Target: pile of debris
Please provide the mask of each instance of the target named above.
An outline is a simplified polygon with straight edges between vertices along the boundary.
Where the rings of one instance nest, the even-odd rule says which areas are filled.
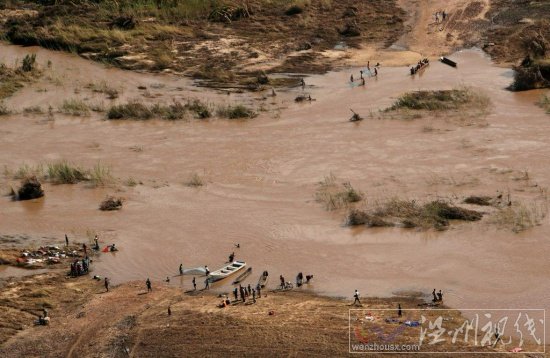
[[[105,211],[109,211],[118,210],[122,208],[123,203],[123,199],[119,198],[111,197],[107,197],[100,205],[100,210]]]
[[[25,250],[21,252],[21,256],[16,260],[18,265],[32,267],[36,267],[45,264],[56,264],[61,263],[63,259],[69,258],[81,257],[80,251],[74,246],[68,248],[62,249],[60,247],[51,245],[41,247],[36,250]]]
[[[16,193],[12,190],[11,196],[15,200],[29,200],[39,198],[44,196],[44,192],[39,181],[36,176],[32,176],[24,179],[21,184],[21,186]]]

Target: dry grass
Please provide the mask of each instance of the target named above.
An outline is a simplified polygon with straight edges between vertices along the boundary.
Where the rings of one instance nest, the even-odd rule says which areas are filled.
[[[432,201],[422,204],[417,203],[415,200],[403,200],[396,198],[380,203],[376,203],[375,208],[370,210],[362,210],[352,209],[348,214],[345,221],[346,225],[365,225],[371,227],[394,226],[409,228],[417,227],[425,229],[432,228],[439,230],[444,230],[448,228],[450,224],[450,220],[477,221],[481,219],[483,214],[479,212],[462,208],[440,200]]]
[[[528,203],[518,202],[513,202],[511,206],[508,206],[497,211],[492,218],[492,222],[496,224],[497,226],[509,229],[516,233],[518,233],[534,227],[540,225],[546,217],[548,213],[548,205],[547,201],[536,200]]]
[[[131,177],[129,177],[124,181],[124,185],[128,186],[129,187],[134,187],[138,185],[139,183],[135,178]]]
[[[466,109],[480,111],[485,111],[490,104],[490,100],[488,96],[481,92],[470,87],[461,87],[450,90],[418,91],[405,93],[398,98],[391,107],[387,108],[383,112],[388,113],[396,111],[400,111],[400,113],[408,113],[413,116],[416,115],[406,111],[437,111],[462,110]]]
[[[351,204],[361,201],[363,198],[363,194],[357,190],[348,182],[339,182],[335,175],[331,174],[325,177],[322,181],[318,183],[318,187],[315,196],[316,201],[323,204],[326,210],[331,211],[347,207]]]
[[[27,55],[23,60],[21,66],[10,67],[0,62],[0,100],[8,97],[12,95],[20,89],[23,88],[25,83],[31,82],[40,76],[42,73],[36,66],[36,55]]]
[[[79,182],[87,179],[86,171],[66,161],[57,162],[48,164],[47,169],[47,176],[48,180],[56,184],[75,184]]]
[[[66,160],[48,163],[46,165],[40,164],[33,166],[24,164],[14,172],[12,172],[6,168],[5,175],[10,176],[14,179],[23,179],[35,176],[40,179],[56,184],[74,184],[85,181],[90,183],[91,187],[104,186],[113,183],[115,180],[111,173],[110,169],[100,163],[96,164],[92,169],[84,169]]]
[[[90,89],[92,92],[105,94],[106,95],[108,99],[114,99],[118,98],[119,94],[119,91],[115,88],[108,85],[105,81],[100,81],[102,82],[92,82],[87,85],[86,88]]]
[[[231,119],[236,119],[253,118],[257,116],[257,113],[253,110],[241,104],[236,105],[220,106],[216,112],[219,117]]]
[[[91,186],[103,186],[114,183],[114,179],[112,175],[109,167],[101,165],[100,163],[97,163],[88,174]]]
[[[168,120],[177,120],[185,118],[187,107],[176,101],[171,104],[167,105],[156,104],[150,107],[140,102],[135,101],[124,104],[114,105],[107,111],[107,118],[111,120],[146,120],[154,118],[158,118]]]
[[[43,107],[37,106],[31,106],[23,109],[23,112],[27,114],[43,114],[44,112],[42,108]]]
[[[107,118],[111,120],[147,120],[157,118],[167,120],[178,120],[187,118],[187,114],[191,113],[193,117],[200,119],[205,119],[211,117],[212,113],[211,106],[196,99],[192,100],[188,100],[185,105],[176,101],[167,105],[158,103],[150,106],[137,101],[133,101],[123,104],[112,105],[107,112]],[[218,116],[230,119],[252,118],[257,115],[253,110],[243,105],[220,106],[216,112]]]
[[[202,177],[197,173],[193,173],[185,182],[184,184],[187,186],[192,187],[200,187],[206,185],[206,184]]]
[[[187,102],[186,108],[190,111],[194,113],[196,118],[203,119],[210,118],[212,114],[211,107],[197,99],[194,100],[191,100]]]
[[[140,102],[134,101],[136,102],[130,102],[126,104],[121,104],[110,107],[107,113],[107,118],[111,120],[121,120],[128,119],[139,120],[143,120],[152,119],[153,115],[152,111],[145,105]]]
[[[492,197],[488,196],[476,196],[472,195],[465,198],[463,202],[467,204],[469,204],[481,206],[490,206],[494,204],[494,200]]]
[[[90,111],[89,106],[83,101],[79,99],[68,99],[64,100],[60,108],[59,107],[60,112],[68,115],[75,116],[88,116]]]

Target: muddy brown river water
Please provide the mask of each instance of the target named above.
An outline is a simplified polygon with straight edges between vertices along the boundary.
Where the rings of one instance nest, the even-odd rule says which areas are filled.
[[[40,64],[53,63],[46,76],[6,101],[7,107],[19,109],[32,105],[58,107],[65,98],[82,98],[90,103],[110,101],[85,89],[86,83],[104,80],[123,91],[118,101],[136,98],[149,103],[194,97],[218,103],[244,102],[269,109],[250,121],[107,122],[99,115],[77,118],[56,113],[51,121],[44,115],[15,114],[0,119],[0,164],[15,169],[23,163],[34,164],[63,158],[90,168],[98,161],[111,167],[114,175],[122,180],[131,177],[143,182],[142,186],[93,189],[80,185],[45,185],[46,198],[33,202],[12,202],[6,197],[0,198],[0,228],[1,232],[62,236],[65,231],[82,239],[86,230],[98,231],[103,244],[115,242],[121,251],[102,255],[95,261],[94,274],[111,277],[113,284],[130,280],[161,279],[175,275],[181,262],[186,268],[207,264],[212,270],[221,266],[232,251],[255,270],[248,282],[255,283],[262,270],[269,270],[273,287],[281,274],[291,281],[299,271],[315,276],[310,288],[325,295],[350,296],[357,287],[364,295],[390,295],[402,292],[430,293],[433,288],[444,290],[446,304],[458,308],[550,308],[550,248],[548,219],[544,219],[541,225],[518,234],[492,223],[489,216],[479,223],[457,224],[444,232],[397,229],[342,228],[343,213],[328,212],[313,198],[318,182],[331,173],[354,184],[371,201],[395,197],[425,200],[439,197],[458,198],[471,194],[493,195],[498,191],[510,191],[514,199],[531,203],[550,182],[550,117],[534,104],[542,92],[511,93],[504,89],[511,81],[511,70],[494,66],[479,50],[466,50],[452,56],[459,64],[458,70],[434,61],[421,76],[409,77],[407,67],[381,68],[378,78],[368,78],[365,88],[349,86],[350,69],[306,78],[307,90],[317,101],[297,104],[292,100],[302,89],[283,91],[276,97],[261,101],[259,94],[222,94],[194,87],[189,80],[162,75],[141,74],[112,69],[70,55],[38,49],[0,45],[0,61],[9,63],[29,52],[37,52]],[[462,85],[473,86],[487,93],[493,104],[486,118],[465,118],[462,124],[441,116],[407,121],[376,118],[378,109],[385,108],[403,92],[420,89],[447,89]],[[122,211],[103,213],[96,208],[107,193],[127,198]],[[189,188],[182,183],[195,171],[208,182],[201,188]],[[171,284],[191,288],[191,277],[173,277]],[[350,108],[368,118],[359,123],[349,123]],[[530,180],[516,180],[520,172],[528,171]],[[148,98],[143,97],[138,85],[148,86]]]

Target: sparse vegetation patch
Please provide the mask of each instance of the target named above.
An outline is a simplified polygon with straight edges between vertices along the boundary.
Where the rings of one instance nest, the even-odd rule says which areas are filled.
[[[235,105],[231,105],[218,107],[217,114],[220,117],[231,119],[235,119],[254,118],[257,114],[252,109],[240,104]]]
[[[330,175],[325,177],[322,181],[318,183],[318,188],[315,194],[315,197],[318,202],[322,203],[326,210],[333,211],[345,207],[352,203],[358,202],[363,199],[363,194],[358,191],[348,182],[339,182],[337,178],[331,173]]]
[[[107,118],[113,120],[133,119],[136,120],[143,120],[152,119],[153,115],[152,111],[145,105],[141,103],[136,101],[137,102],[131,102],[124,104],[115,105],[110,108],[107,113]]]
[[[87,173],[82,169],[66,161],[62,161],[54,163],[48,164],[47,169],[47,176],[50,181],[57,184],[75,184],[81,181],[87,180]]]
[[[104,81],[102,81],[97,83],[95,82],[90,83],[85,87],[96,93],[102,93],[106,95],[108,99],[114,99],[118,98],[119,94],[119,92],[117,89],[110,86]]]
[[[36,54],[31,55],[26,55],[19,67],[10,67],[3,63],[0,63],[0,100],[8,97],[12,95],[24,86],[24,84],[32,81],[40,76],[41,72],[36,65]]]
[[[14,178],[23,180],[34,177],[43,180],[56,184],[75,184],[83,181],[87,181],[93,186],[103,186],[112,183],[114,180],[109,168],[99,163],[95,165],[92,169],[84,169],[65,160],[54,162],[44,165],[40,164],[35,166],[25,164],[18,168],[15,172],[11,172],[6,168],[5,175],[10,176]]]
[[[68,115],[77,116],[85,116],[89,115],[90,108],[85,102],[79,99],[68,99],[64,100],[59,110],[63,113]]]
[[[195,173],[194,173],[185,181],[185,185],[187,186],[194,187],[200,187],[205,185],[205,183],[204,181],[199,174]]]
[[[366,225],[370,227],[389,226],[396,226],[409,228],[416,227],[427,229],[428,228],[434,228],[438,230],[444,230],[448,228],[451,220],[472,221],[477,221],[481,219],[483,214],[476,211],[462,208],[440,200],[432,201],[420,205],[413,200],[407,200],[393,199],[379,205],[373,210],[368,211],[364,210],[352,209],[347,215],[345,223],[350,226],[355,225]]]
[[[465,107],[474,107],[478,109],[485,109],[489,104],[489,98],[485,95],[470,88],[458,88],[460,89],[425,91],[418,91],[406,93],[399,97],[392,106],[384,110],[384,112],[396,111],[401,109],[410,110],[443,111],[459,109]]]
[[[547,217],[548,211],[547,201],[536,200],[529,203],[518,202],[514,202],[496,212],[491,220],[500,227],[508,228],[514,232],[518,233],[541,224],[543,219]]]

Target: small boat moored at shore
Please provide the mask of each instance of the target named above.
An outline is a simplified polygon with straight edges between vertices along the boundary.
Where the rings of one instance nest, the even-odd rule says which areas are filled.
[[[457,67],[457,63],[456,62],[449,59],[445,57],[441,57],[440,60],[441,62],[446,64],[452,67]]]
[[[268,278],[269,276],[268,271],[264,271],[260,277],[258,281],[258,282],[257,286],[261,288],[265,288],[266,283],[267,285]]]
[[[236,273],[245,268],[246,263],[241,261],[234,261],[220,269],[210,272],[207,279],[211,282],[215,282],[221,280],[230,276]]]

